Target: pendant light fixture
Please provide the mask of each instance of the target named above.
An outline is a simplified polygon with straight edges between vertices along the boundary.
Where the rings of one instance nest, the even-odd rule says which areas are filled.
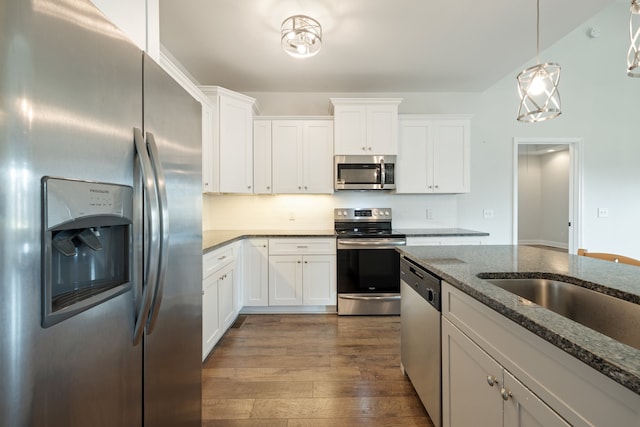
[[[303,15],[294,15],[284,20],[281,27],[281,40],[282,48],[290,55],[297,58],[304,58],[313,56],[320,50],[322,42],[322,29],[318,21],[310,17]]]
[[[537,64],[522,71],[517,76],[520,101],[517,118],[517,121],[533,123],[551,119],[561,114],[561,106],[558,88],[561,67],[556,63],[547,63],[541,64],[539,56],[540,46],[540,0],[537,0],[537,12],[536,31],[537,37],[536,58]]]
[[[627,75],[631,77],[640,77],[640,0],[632,0],[630,10],[630,20],[629,24],[630,38],[631,43],[628,51],[627,62],[628,66]]]

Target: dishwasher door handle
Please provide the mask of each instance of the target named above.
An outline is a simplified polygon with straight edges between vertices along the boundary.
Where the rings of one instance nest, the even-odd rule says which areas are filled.
[[[391,301],[398,300],[402,297],[399,295],[390,295],[386,296],[374,295],[369,296],[365,295],[361,295],[344,294],[338,296],[342,299],[361,300],[370,300],[387,301]]]

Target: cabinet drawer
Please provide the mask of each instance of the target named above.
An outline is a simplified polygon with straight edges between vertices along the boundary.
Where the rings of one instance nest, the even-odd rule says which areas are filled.
[[[269,239],[269,255],[293,255],[316,254],[336,254],[336,240],[333,238],[306,238],[304,239],[288,238],[286,239]]]
[[[234,249],[232,245],[229,245],[209,253],[205,254],[203,257],[203,279],[214,273],[215,271],[234,260]]]

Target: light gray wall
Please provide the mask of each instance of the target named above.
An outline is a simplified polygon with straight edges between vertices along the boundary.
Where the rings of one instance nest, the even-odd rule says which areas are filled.
[[[519,163],[518,166],[518,243],[533,243],[538,244],[540,239],[540,208],[541,204],[540,165],[540,157],[536,155],[525,155],[518,156]]]
[[[565,150],[541,155],[535,154],[522,154],[518,156],[518,242],[523,243],[548,245],[568,249],[569,188],[569,151]]]
[[[491,233],[493,242],[513,242],[512,229],[513,137],[582,137],[583,178],[582,240],[580,245],[594,251],[614,252],[636,257],[640,256],[640,226],[636,212],[640,211],[640,139],[638,135],[637,106],[640,95],[640,80],[625,76],[627,50],[629,45],[628,26],[628,4],[616,2],[546,51],[541,53],[541,61],[557,61],[562,67],[560,90],[563,106],[563,115],[550,121],[533,125],[518,123],[515,119],[517,109],[516,70],[508,74],[483,94],[483,106],[476,111],[472,125],[472,193],[458,197],[459,225],[471,228],[483,229]],[[495,216],[493,221],[483,221],[477,212],[481,206],[494,208]],[[586,35],[591,26],[601,29],[601,37],[593,39]],[[609,208],[609,218],[597,218],[597,207]]]

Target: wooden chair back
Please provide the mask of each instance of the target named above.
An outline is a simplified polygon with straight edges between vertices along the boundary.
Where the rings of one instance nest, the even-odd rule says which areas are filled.
[[[631,265],[640,266],[640,260],[620,255],[608,253],[603,253],[589,252],[585,249],[578,249],[578,255],[600,259],[620,263],[627,264]]]

